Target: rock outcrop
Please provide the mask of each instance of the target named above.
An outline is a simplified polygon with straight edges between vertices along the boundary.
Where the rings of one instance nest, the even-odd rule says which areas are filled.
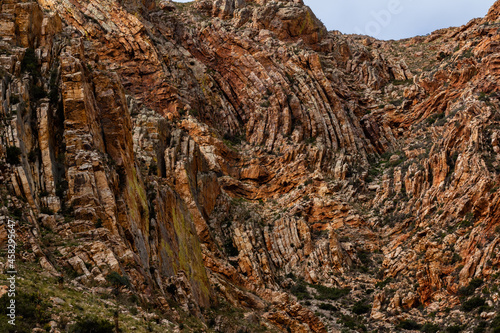
[[[102,303],[117,308],[116,319],[142,320],[134,329],[166,331],[243,332],[282,331],[296,332],[379,331],[467,329],[498,329],[498,300],[500,200],[498,188],[500,167],[500,70],[498,22],[500,2],[495,3],[485,18],[472,20],[469,24],[402,41],[379,41],[369,37],[330,33],[302,1],[198,0],[192,3],[105,0],[17,2],[1,1],[0,82],[0,196],[0,244],[6,243],[8,219],[18,221],[20,272],[39,269],[55,286],[86,297],[96,294],[109,295]],[[64,332],[85,313],[62,306],[71,299],[52,299],[54,306],[50,323],[53,332]],[[124,294],[135,301],[134,306],[124,301]],[[109,309],[95,314],[105,316]]]

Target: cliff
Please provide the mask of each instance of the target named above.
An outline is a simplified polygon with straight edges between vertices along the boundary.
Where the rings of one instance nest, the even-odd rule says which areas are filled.
[[[222,332],[308,332],[436,330],[496,331],[498,304],[500,201],[500,131],[499,86],[500,72],[499,1],[494,4],[487,16],[464,25],[405,40],[388,41],[327,31],[311,10],[300,1],[199,0],[189,3],[102,0],[25,2],[6,0],[0,2],[1,165],[0,244],[6,244],[8,219],[17,221],[20,296],[41,297],[42,318],[25,314],[27,326],[61,333],[94,317],[118,322],[123,331]],[[38,294],[33,282],[41,280]]]

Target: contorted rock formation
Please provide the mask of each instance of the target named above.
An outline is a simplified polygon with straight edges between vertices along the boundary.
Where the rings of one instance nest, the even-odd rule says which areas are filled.
[[[498,0],[486,16],[461,27],[439,30],[427,36],[397,41],[379,41],[372,38],[329,32],[302,1],[199,0],[189,3],[102,0],[18,2],[0,1],[1,169],[0,243],[6,245],[8,220],[18,221],[18,270],[25,281],[42,280],[40,292],[52,305],[39,301],[40,317],[24,323],[30,329],[51,327],[52,332],[63,332],[84,322],[86,314],[115,322],[125,331],[252,332],[308,332],[436,330],[498,331],[499,224],[500,121]],[[31,293],[27,283],[20,287],[20,296]]]

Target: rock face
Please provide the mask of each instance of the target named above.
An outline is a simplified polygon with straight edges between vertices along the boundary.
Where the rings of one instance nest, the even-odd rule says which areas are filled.
[[[439,30],[425,37],[385,42],[366,37],[329,32],[302,1],[198,0],[192,3],[98,0],[40,2],[0,1],[1,173],[0,243],[6,244],[8,218],[18,220],[21,258],[84,295],[112,287],[135,297],[143,309],[157,308],[157,314],[142,312],[148,329],[154,316],[160,331],[255,332],[268,331],[301,332],[436,330],[497,328],[499,259],[500,185],[500,40],[498,28],[500,2],[495,3],[485,18],[473,20],[463,27]],[[81,315],[76,311],[54,315],[54,331],[59,332]],[[120,315],[133,312],[123,304]]]

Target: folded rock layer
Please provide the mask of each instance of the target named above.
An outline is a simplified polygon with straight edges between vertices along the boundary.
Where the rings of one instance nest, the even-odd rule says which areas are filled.
[[[125,331],[192,332],[311,332],[378,331],[498,330],[499,291],[500,165],[500,45],[498,0],[485,18],[475,19],[461,27],[438,30],[429,35],[396,41],[380,41],[370,37],[329,32],[302,1],[197,0],[190,3],[103,0],[26,2],[5,0],[0,2],[0,98],[0,197],[0,244],[6,245],[8,219],[17,220],[19,269],[27,281],[42,279],[41,294],[52,302],[35,321],[25,320],[26,327],[62,332],[83,325],[86,314],[98,326],[98,316]],[[29,295],[28,284],[20,290]]]

